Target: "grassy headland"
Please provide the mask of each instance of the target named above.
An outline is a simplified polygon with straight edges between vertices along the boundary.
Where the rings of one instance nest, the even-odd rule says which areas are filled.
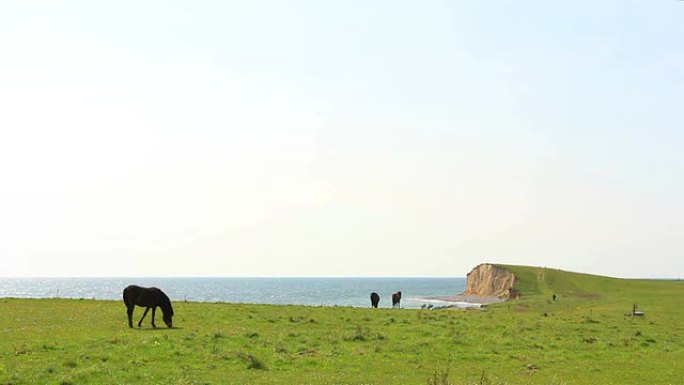
[[[142,329],[128,329],[124,303],[112,301],[45,299],[0,299],[0,384],[450,384],[680,384],[684,367],[684,315],[684,283],[676,281],[625,280],[539,268],[498,265],[513,272],[519,278],[516,286],[523,296],[518,300],[494,305],[485,310],[430,310],[368,309],[174,302],[176,328],[151,329],[147,318]],[[628,317],[634,302],[646,313],[645,317]],[[135,315],[137,320],[143,312],[139,307]],[[550,300],[554,292],[559,301]]]

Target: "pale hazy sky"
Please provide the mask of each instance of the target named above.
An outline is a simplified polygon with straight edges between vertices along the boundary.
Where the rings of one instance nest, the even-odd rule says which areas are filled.
[[[502,1],[47,1],[0,1],[0,276],[463,276],[479,262],[495,262],[544,266],[623,277],[684,277],[684,2],[672,0]]]

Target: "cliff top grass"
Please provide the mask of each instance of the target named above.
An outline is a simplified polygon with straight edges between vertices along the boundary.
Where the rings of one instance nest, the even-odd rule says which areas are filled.
[[[517,277],[514,287],[521,295],[522,301],[527,303],[541,305],[554,294],[564,301],[576,302],[580,304],[601,304],[605,306],[613,305],[628,309],[634,302],[643,307],[663,307],[676,306],[676,301],[671,300],[682,294],[683,285],[681,281],[669,280],[624,279],[565,271],[553,268],[498,264],[497,267],[511,272]]]
[[[152,329],[147,318],[142,328],[128,329],[124,302],[56,299],[0,299],[0,384],[168,384],[175,385],[208,384],[493,384],[603,384],[680,383],[684,365],[683,283],[676,281],[625,280],[519,266],[505,266],[518,276],[522,299],[494,305],[485,310],[424,310],[286,306],[213,303],[174,302],[174,329]],[[634,302],[647,313],[645,317],[628,316]],[[558,294],[557,302],[551,301],[551,293]],[[136,308],[136,321],[143,311]]]

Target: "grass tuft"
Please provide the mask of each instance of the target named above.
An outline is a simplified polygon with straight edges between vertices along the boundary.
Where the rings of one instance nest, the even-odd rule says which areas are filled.
[[[265,363],[260,359],[252,354],[238,353],[238,355],[243,361],[247,363],[247,369],[254,370],[267,370],[267,367]]]
[[[215,331],[213,334],[213,339],[220,339],[225,337],[224,333],[221,331]]]
[[[432,376],[427,379],[427,385],[450,385],[454,384],[449,380],[449,368],[439,371],[435,370],[432,375]]]

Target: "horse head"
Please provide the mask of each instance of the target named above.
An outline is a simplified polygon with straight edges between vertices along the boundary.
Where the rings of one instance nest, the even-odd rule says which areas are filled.
[[[163,301],[160,307],[162,308],[163,316],[163,320],[165,324],[166,324],[168,328],[172,328],[172,318],[174,314],[173,308],[169,299],[166,297]]]
[[[166,313],[164,313],[163,318],[164,323],[166,324],[168,328],[172,328],[172,314]]]

